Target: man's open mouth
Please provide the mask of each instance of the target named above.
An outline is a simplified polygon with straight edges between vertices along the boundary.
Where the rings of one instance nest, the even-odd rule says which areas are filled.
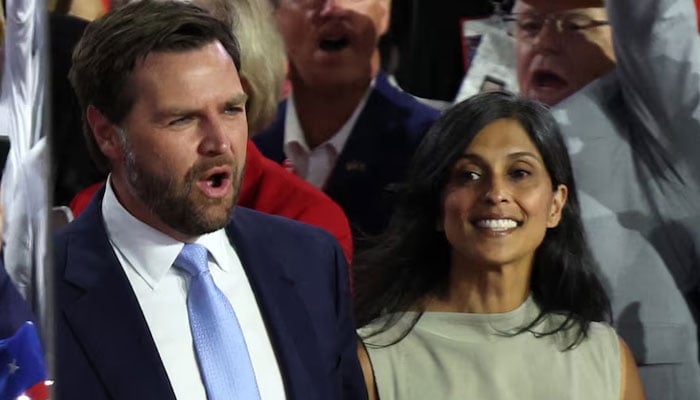
[[[543,88],[560,89],[565,87],[569,84],[567,81],[557,74],[553,72],[544,70],[534,72],[532,80],[533,86],[539,88]]]
[[[208,179],[209,185],[215,188],[221,187],[225,178],[227,177],[226,174],[222,173],[218,173],[213,175]]]
[[[232,178],[230,170],[228,168],[218,167],[211,170],[197,182],[197,186],[209,197],[217,198],[225,196],[228,192],[231,185]]]
[[[319,48],[324,51],[329,52],[333,52],[340,51],[344,49],[349,46],[350,42],[347,37],[340,37],[338,38],[332,38],[322,39],[319,43]]]

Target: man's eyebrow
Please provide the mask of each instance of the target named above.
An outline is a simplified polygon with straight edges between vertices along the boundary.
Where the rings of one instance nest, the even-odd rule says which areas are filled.
[[[182,108],[178,107],[169,107],[171,108],[166,108],[159,110],[155,113],[156,120],[164,119],[175,116],[180,116],[191,115],[197,111],[193,109]]]
[[[172,107],[170,108],[165,108],[161,110],[157,111],[156,115],[158,119],[174,116],[189,115],[196,114],[199,110],[192,108],[193,109],[188,108]],[[236,106],[241,105],[246,103],[248,99],[248,95],[244,93],[234,95],[225,102],[225,106]]]
[[[241,93],[235,95],[229,99],[226,103],[230,105],[236,105],[245,104],[247,101],[249,97],[246,93]]]

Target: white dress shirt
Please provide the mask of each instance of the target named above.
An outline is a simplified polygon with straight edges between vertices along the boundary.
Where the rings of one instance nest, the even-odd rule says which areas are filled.
[[[310,148],[301,127],[295,105],[293,93],[288,99],[285,118],[284,137],[284,151],[287,158],[291,163],[293,171],[299,176],[318,188],[323,189],[336,163],[338,157],[341,153],[351,133],[358,118],[364,107],[376,81],[372,80],[367,91],[350,117],[340,129],[330,139],[313,149]]]
[[[172,265],[184,244],[136,219],[118,201],[111,187],[111,180],[108,179],[102,206],[102,210],[109,239],[135,293],[176,396],[180,400],[206,400],[205,388],[199,371],[189,324],[186,301],[188,286],[187,274]],[[198,238],[195,242],[209,249],[209,266],[214,281],[230,302],[235,311],[247,345],[262,400],[285,399],[284,387],[279,367],[256,300],[240,261],[225,232],[221,229]]]

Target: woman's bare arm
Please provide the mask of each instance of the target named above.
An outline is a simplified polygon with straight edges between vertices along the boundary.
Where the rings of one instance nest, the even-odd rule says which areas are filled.
[[[374,375],[370,359],[367,351],[362,341],[358,339],[358,355],[367,389],[368,397],[369,400],[379,400],[377,389],[374,378]]]
[[[621,400],[644,400],[645,396],[642,384],[634,358],[629,348],[622,338],[619,337],[621,354]]]

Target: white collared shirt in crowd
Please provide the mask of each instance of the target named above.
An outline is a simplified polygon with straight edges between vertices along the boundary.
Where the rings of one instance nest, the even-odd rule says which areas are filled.
[[[102,210],[110,242],[137,298],[176,396],[183,400],[207,400],[205,389],[199,372],[190,329],[186,302],[188,278],[185,273],[172,265],[184,244],[145,224],[133,216],[120,204],[111,187],[111,180],[107,181]],[[239,321],[249,352],[262,400],[285,399],[283,382],[273,349],[256,300],[242,265],[224,229],[198,237],[196,242],[206,247],[210,254],[209,263],[211,274],[216,284],[229,300]]]
[[[287,101],[284,132],[284,151],[287,158],[292,165],[293,172],[318,188],[323,189],[327,180],[331,173],[352,131],[359,116],[362,111],[375,84],[374,78],[370,84],[365,94],[351,116],[340,129],[330,139],[314,148],[310,149],[299,121],[292,92]]]

